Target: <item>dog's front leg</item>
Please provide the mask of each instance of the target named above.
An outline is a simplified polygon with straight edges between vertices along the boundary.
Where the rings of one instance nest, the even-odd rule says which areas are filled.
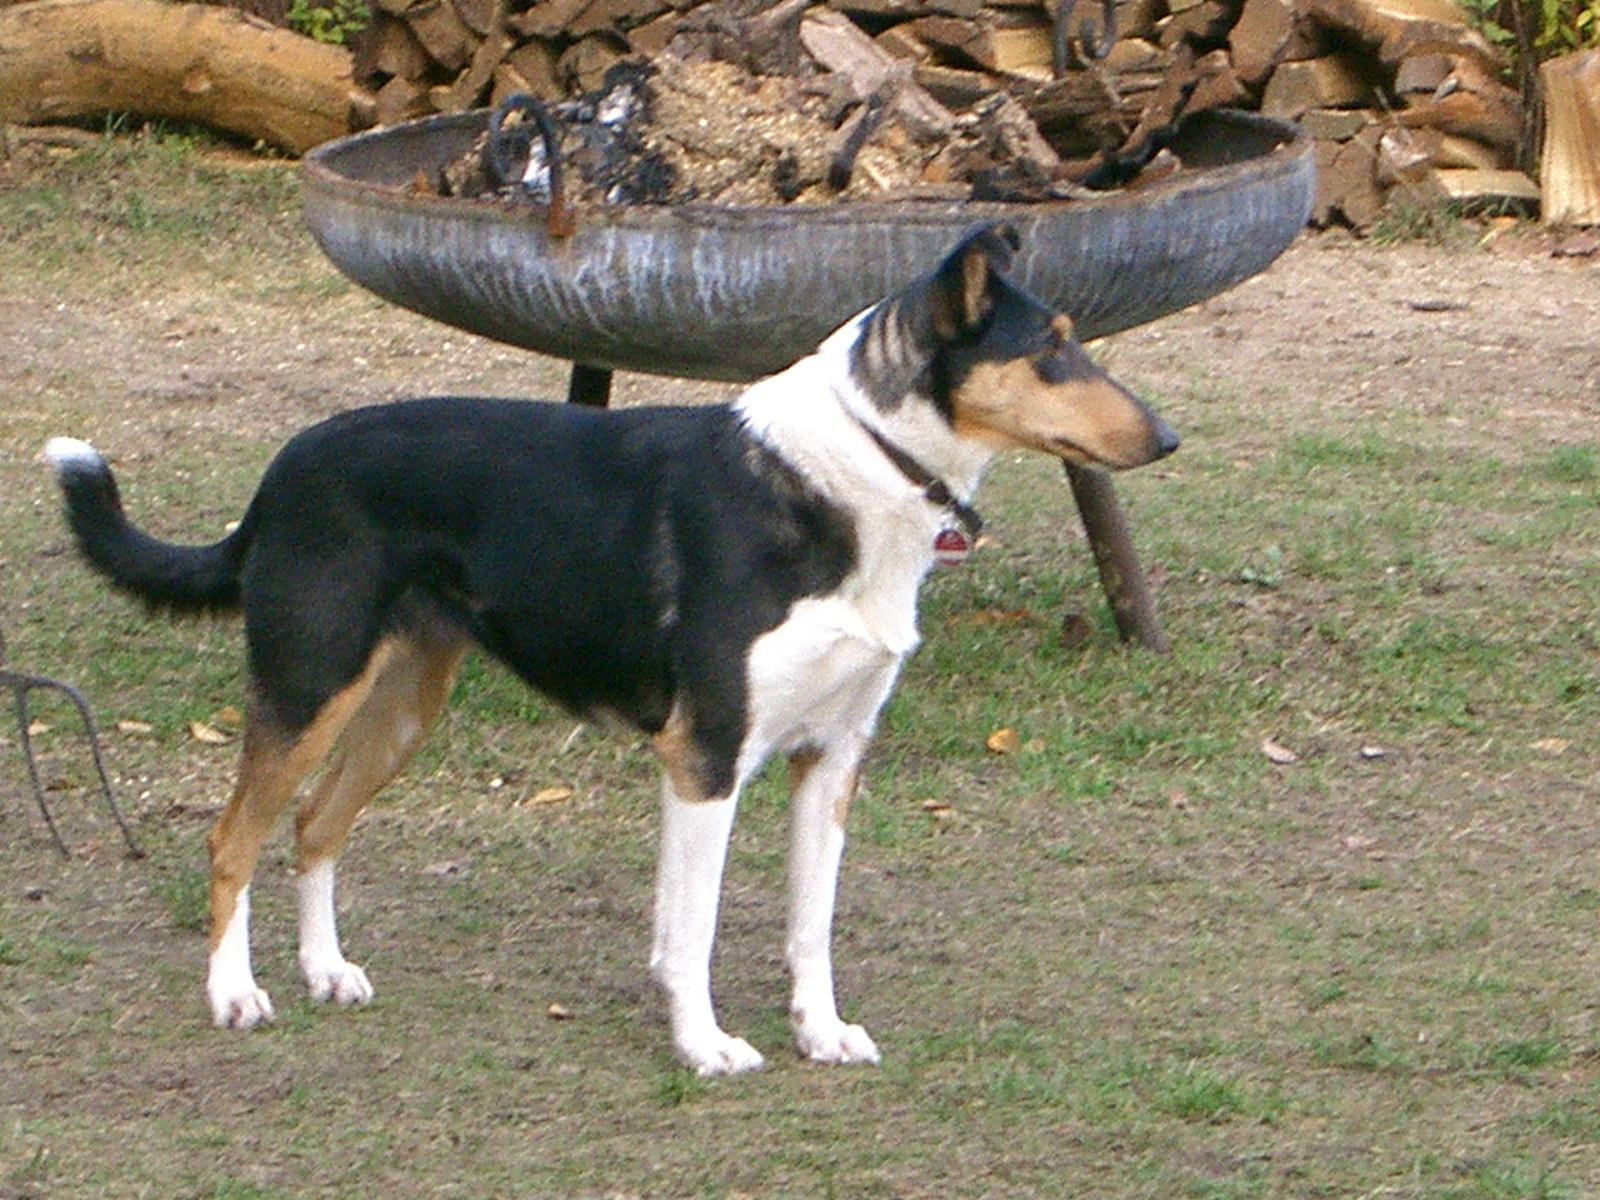
[[[664,784],[663,819],[656,887],[654,943],[650,966],[652,976],[666,994],[674,1044],[678,1056],[701,1076],[726,1075],[761,1068],[763,1057],[745,1041],[725,1033],[716,1022],[710,991],[710,967],[727,846],[736,807],[736,798],[696,801],[682,799],[676,792],[669,776]]]
[[[335,902],[335,863],[330,857],[297,874],[299,941],[298,962],[312,999],[319,1002],[333,1001],[343,1005],[370,1003],[375,993],[364,969],[344,959],[338,935]]]
[[[861,1025],[847,1024],[838,1016],[831,960],[831,934],[838,876],[845,840],[844,821],[857,786],[859,763],[865,745],[852,742],[824,753],[808,750],[791,755],[791,844],[789,860],[789,919],[786,958],[792,979],[791,1019],[799,1052],[810,1061],[833,1064],[880,1062],[879,1049]]]

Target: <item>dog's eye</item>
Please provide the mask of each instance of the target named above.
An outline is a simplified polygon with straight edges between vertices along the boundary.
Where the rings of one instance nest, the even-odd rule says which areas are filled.
[[[1039,340],[1040,345],[1036,356],[1042,359],[1051,358],[1061,355],[1066,349],[1070,338],[1060,329],[1053,325],[1045,328],[1042,332]]]

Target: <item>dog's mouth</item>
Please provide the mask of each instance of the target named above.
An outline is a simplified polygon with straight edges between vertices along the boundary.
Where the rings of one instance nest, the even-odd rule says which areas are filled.
[[[1087,466],[1112,465],[1091,454],[1081,445],[1068,438],[1049,438],[1040,448],[1072,465]]]
[[[1179,438],[1173,430],[1158,418],[1153,418],[1151,426],[1141,446],[1131,448],[1131,453],[1096,453],[1080,442],[1064,436],[1050,436],[1040,445],[1041,449],[1075,466],[1098,467],[1114,470],[1128,469],[1144,465],[1170,454],[1178,448]]]

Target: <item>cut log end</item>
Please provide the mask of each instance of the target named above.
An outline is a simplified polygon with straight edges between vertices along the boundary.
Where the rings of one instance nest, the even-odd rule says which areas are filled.
[[[1547,61],[1540,69],[1546,104],[1545,131],[1541,157],[1542,217],[1549,224],[1600,225],[1600,51],[1591,50]]]

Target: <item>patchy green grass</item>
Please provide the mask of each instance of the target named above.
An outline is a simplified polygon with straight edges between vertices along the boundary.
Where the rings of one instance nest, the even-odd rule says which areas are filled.
[[[6,726],[0,741],[0,1195],[22,1197],[937,1196],[1575,1198],[1600,1192],[1600,1035],[1594,1021],[1596,786],[1600,778],[1600,437],[1554,443],[1530,422],[1474,439],[1416,409],[1351,420],[1328,404],[1280,404],[1271,441],[1249,440],[1264,397],[1216,369],[1153,399],[1190,438],[1178,457],[1120,484],[1174,649],[1159,657],[1117,642],[1055,464],[1007,455],[984,489],[993,536],[966,568],[935,576],[923,601],[924,644],[885,713],[853,820],[837,934],[842,1003],[882,1044],[881,1069],[822,1071],[786,1055],[782,944],[783,771],[752,788],[734,839],[716,979],[724,1019],[771,1056],[755,1077],[702,1082],[672,1063],[660,1004],[645,983],[657,779],[647,745],[627,735],[582,726],[477,659],[425,752],[358,827],[341,894],[348,950],[371,968],[379,1000],[364,1012],[321,1012],[300,996],[295,976],[286,837],[270,844],[256,889],[257,968],[280,1008],[276,1025],[243,1037],[211,1030],[202,1003],[205,830],[231,778],[233,747],[195,741],[190,726],[240,703],[238,630],[225,622],[155,620],[105,591],[71,559],[36,452],[46,435],[88,428],[119,454],[130,508],[165,534],[200,539],[234,517],[297,411],[228,407],[234,386],[257,398],[304,385],[279,359],[353,372],[276,331],[307,319],[378,372],[406,369],[405,336],[339,282],[297,230],[289,175],[220,167],[186,141],[121,139],[0,186],[0,290],[12,314],[103,306],[109,322],[176,303],[182,337],[267,364],[200,399],[94,369],[65,345],[49,365],[12,368],[0,417],[0,615],[14,662],[75,680],[95,701],[122,797],[151,856],[123,859],[70,709],[39,699],[49,793],[75,852],[60,862],[45,837]],[[985,749],[1000,728],[1018,731],[1014,754]]]

